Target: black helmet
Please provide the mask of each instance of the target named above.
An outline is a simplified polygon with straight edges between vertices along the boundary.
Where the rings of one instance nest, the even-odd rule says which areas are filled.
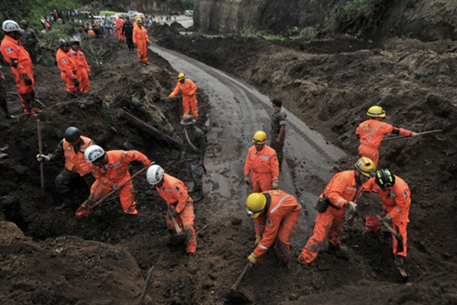
[[[278,107],[282,107],[282,99],[278,97],[276,97],[272,99],[271,102],[272,103],[276,106]]]
[[[71,126],[67,128],[65,132],[65,136],[64,137],[67,142],[74,142],[79,139],[81,135],[81,132],[77,127]]]
[[[376,184],[377,184],[383,189],[389,189],[393,187],[395,183],[395,176],[391,173],[389,169],[382,169],[384,170],[380,170],[376,171],[375,180]]]
[[[67,41],[64,39],[60,39],[58,43],[59,48],[60,48],[67,45]]]
[[[72,40],[71,43],[72,44],[80,44],[80,41],[75,39],[76,40]]]

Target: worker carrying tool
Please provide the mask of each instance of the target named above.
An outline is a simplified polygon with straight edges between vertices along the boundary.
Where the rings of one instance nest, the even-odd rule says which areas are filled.
[[[281,168],[284,157],[284,152],[283,154],[286,133],[287,117],[286,113],[282,107],[282,99],[275,96],[271,101],[274,111],[271,117],[271,130],[270,134],[271,136],[270,143],[270,147],[276,151],[278,159],[279,167],[280,172]]]
[[[317,215],[314,228],[314,234],[309,239],[298,258],[299,262],[304,265],[309,265],[318,255],[319,250],[323,247],[324,240],[327,238],[329,243],[329,250],[335,254],[338,258],[348,259],[347,254],[340,248],[340,237],[343,230],[343,226],[346,210],[355,211],[356,207],[356,198],[363,188],[362,186],[375,174],[376,166],[373,161],[366,157],[361,157],[355,164],[355,169],[341,172],[335,174],[326,187],[323,194],[321,194],[316,205]]]
[[[90,78],[89,74],[91,70],[87,62],[85,54],[80,50],[80,42],[77,40],[73,40],[71,43],[70,55],[77,67],[77,72],[76,74],[79,82],[78,91],[84,93],[88,93],[90,88]]]
[[[181,125],[184,125],[183,144],[183,148],[181,160],[182,162],[186,162],[188,174],[192,177],[194,183],[189,192],[190,194],[195,193],[193,197],[193,202],[198,202],[204,198],[203,189],[204,160],[206,149],[206,144],[205,135],[202,130],[195,126],[196,121],[192,115],[185,115],[181,121]]]
[[[139,19],[136,19],[136,27],[134,27],[133,32],[133,42],[136,46],[140,63],[148,65],[147,48],[150,43],[150,42],[148,38],[148,33],[147,29],[143,26],[143,22],[141,18],[137,18]]]
[[[57,64],[61,72],[61,78],[65,83],[67,92],[70,97],[74,97],[80,90],[79,89],[80,83],[77,76],[77,71],[78,69],[76,64],[73,60],[69,52],[71,47],[71,42],[64,40],[59,40],[59,47],[56,53],[56,58]]]
[[[244,180],[247,185],[250,185],[249,175],[251,175],[252,187],[254,193],[267,191],[273,189],[278,189],[279,169],[278,161],[276,153],[274,149],[265,144],[267,139],[267,134],[263,131],[257,131],[254,135],[252,142],[255,144],[249,148],[245,163],[244,172]]]
[[[249,217],[254,218],[256,239],[255,240],[256,249],[247,257],[251,264],[255,264],[258,258],[264,255],[270,247],[274,245],[278,259],[287,264],[290,258],[290,247],[289,238],[299,218],[301,211],[301,206],[295,197],[281,190],[271,190],[260,193],[253,193],[249,195],[246,201],[247,213]]]
[[[157,190],[159,194],[168,204],[168,211],[165,219],[170,230],[175,230],[173,220],[175,219],[179,227],[186,235],[186,251],[189,256],[195,256],[197,244],[196,234],[194,228],[194,210],[192,198],[188,195],[188,190],[182,181],[163,172],[165,171],[158,165],[152,165],[147,171],[147,181]]]
[[[34,79],[32,67],[32,61],[29,54],[20,42],[22,34],[22,30],[16,22],[11,20],[5,20],[2,25],[2,29],[5,34],[0,47],[3,58],[11,67],[11,71],[15,77],[16,85],[18,92],[24,111],[28,115],[33,115],[36,113],[37,109],[35,105]]]
[[[196,92],[198,88],[193,81],[186,77],[186,73],[179,73],[178,77],[178,81],[174,90],[169,96],[170,98],[176,96],[180,91],[182,95],[183,116],[189,114],[189,107],[193,108],[192,109],[192,113],[194,118],[198,119],[198,104],[196,96]]]
[[[392,174],[389,169],[377,170],[376,175],[372,178],[364,185],[363,190],[377,194],[381,200],[384,213],[378,216],[383,220],[387,222],[392,222],[392,228],[401,235],[403,241],[398,241],[396,236],[392,235],[393,241],[393,253],[395,257],[395,265],[402,266],[407,255],[407,226],[409,222],[409,213],[411,202],[411,193],[408,185],[404,180],[397,176]],[[366,225],[365,227],[367,231],[380,231],[380,224],[376,215],[370,215],[366,217]],[[397,244],[400,242],[404,243],[401,245]]]
[[[358,149],[359,158],[363,156],[370,158],[377,166],[379,159],[379,155],[378,148],[382,140],[386,134],[391,133],[398,135],[410,136],[414,137],[418,135],[417,133],[402,128],[398,128],[382,121],[386,117],[386,113],[381,106],[373,106],[368,109],[367,115],[372,118],[371,119],[364,121],[357,127],[356,132],[358,138],[360,142]]]
[[[131,177],[128,168],[129,163],[135,161],[141,162],[146,167],[152,163],[144,154],[136,150],[125,151],[121,150],[104,151],[99,145],[92,145],[85,150],[84,156],[87,162],[91,163],[91,171],[96,180],[92,185],[91,189],[91,193],[89,197],[79,208],[76,213],[77,218],[89,217],[93,213],[91,208],[98,201],[104,197],[112,190],[116,190],[126,181]],[[129,183],[124,184],[120,190],[120,200],[124,212],[133,215],[139,214],[136,208],[136,203],[134,199],[134,190],[132,181],[127,182]]]
[[[56,176],[55,183],[57,191],[61,196],[63,200],[61,205],[54,208],[57,210],[61,210],[72,205],[73,203],[71,197],[69,186],[72,180],[78,177],[82,177],[88,186],[90,188],[94,181],[90,168],[90,163],[88,163],[84,157],[84,154],[87,148],[93,144],[91,139],[82,135],[81,131],[77,127],[71,126],[65,130],[64,137],[57,146],[52,154],[37,154],[36,158],[38,162],[45,161],[57,160],[64,156],[65,158],[65,168]]]

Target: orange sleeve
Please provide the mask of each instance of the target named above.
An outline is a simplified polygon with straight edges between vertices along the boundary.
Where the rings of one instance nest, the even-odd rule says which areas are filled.
[[[145,37],[147,42],[150,43],[150,41],[148,37],[148,32],[146,28],[145,30]]]
[[[262,236],[261,240],[255,249],[254,253],[258,258],[265,254],[270,247],[271,247],[275,240],[281,223],[283,216],[279,209],[275,214],[269,215],[268,222],[265,227],[265,230]]]
[[[278,161],[276,151],[275,153],[274,149],[270,149],[272,150],[272,153],[270,157],[270,168],[272,175],[272,181],[278,181],[279,177],[279,163]]]
[[[85,54],[81,52],[83,56],[82,57],[83,64],[85,67],[87,71],[88,72],[90,72],[91,71],[89,66],[87,62]]]
[[[180,82],[178,82],[175,88],[171,94],[170,93],[169,97],[173,97],[177,95],[179,93],[180,89]]]
[[[144,166],[149,166],[151,163],[147,156],[140,152],[136,150],[131,150],[129,151],[123,151],[124,156],[124,160],[127,162],[137,161],[143,163]]]
[[[188,94],[190,95],[194,95],[196,92],[198,88],[192,80],[188,79],[190,86],[190,90]]]
[[[248,151],[245,162],[244,171],[244,175],[245,177],[249,176],[251,169],[251,162],[249,156],[250,158],[251,151],[251,147]]]
[[[137,43],[138,36],[137,38],[138,34],[138,29],[136,28],[134,28],[133,33],[133,37],[132,37],[134,45],[135,44]]]
[[[1,52],[6,62],[10,64],[12,67],[11,62],[12,62],[17,65],[14,68],[17,70],[20,75],[25,74],[26,74],[31,78],[33,77],[29,75],[28,75],[23,66],[20,64],[19,59],[18,52],[18,48],[16,45],[8,44],[4,46],[2,46]]]
[[[180,213],[185,207],[189,199],[189,196],[187,191],[185,191],[185,189],[181,181],[180,183],[176,183],[173,187],[173,192],[176,198],[177,198],[178,204],[176,205],[176,209],[177,213]]]
[[[350,185],[350,182],[347,181],[347,177],[343,175],[339,174],[338,176],[333,178],[335,179],[332,183],[331,187],[325,194],[325,195],[331,202],[331,203],[337,207],[342,207],[349,201],[343,198],[344,190],[347,185]]]
[[[69,55],[67,58],[63,57],[59,57],[60,65],[61,68],[64,73],[69,77],[73,79],[74,78],[76,78],[76,76],[73,71],[72,67],[69,61],[71,60]]]
[[[395,193],[396,196],[395,201],[395,206],[394,208],[390,210],[389,214],[391,217],[395,222],[399,222],[406,218],[408,218],[409,213],[410,201],[410,192],[408,187],[406,183],[405,182],[403,187],[399,187],[397,191]]]

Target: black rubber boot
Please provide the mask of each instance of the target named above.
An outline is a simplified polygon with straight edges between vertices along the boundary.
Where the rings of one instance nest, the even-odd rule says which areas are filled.
[[[195,192],[197,193],[191,198],[193,198],[193,202],[195,203],[201,201],[204,197],[203,191],[201,187],[197,188],[196,188]]]
[[[402,256],[395,256],[394,263],[395,265],[399,267],[403,266],[405,258]]]
[[[66,208],[67,207],[71,206],[73,203],[73,202],[70,197],[65,197],[62,202],[62,204],[56,207],[55,206],[55,210],[60,211]]]

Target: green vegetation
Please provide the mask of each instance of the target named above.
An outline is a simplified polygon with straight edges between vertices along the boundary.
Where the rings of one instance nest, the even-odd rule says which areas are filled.
[[[176,7],[181,7],[185,10],[193,10],[195,1],[193,0],[166,0],[167,4],[171,7],[175,6]]]
[[[265,31],[255,31],[251,28],[243,28],[240,32],[240,36],[243,37],[261,37],[267,40],[278,40],[282,41],[286,38],[284,36],[276,35],[269,33]]]

